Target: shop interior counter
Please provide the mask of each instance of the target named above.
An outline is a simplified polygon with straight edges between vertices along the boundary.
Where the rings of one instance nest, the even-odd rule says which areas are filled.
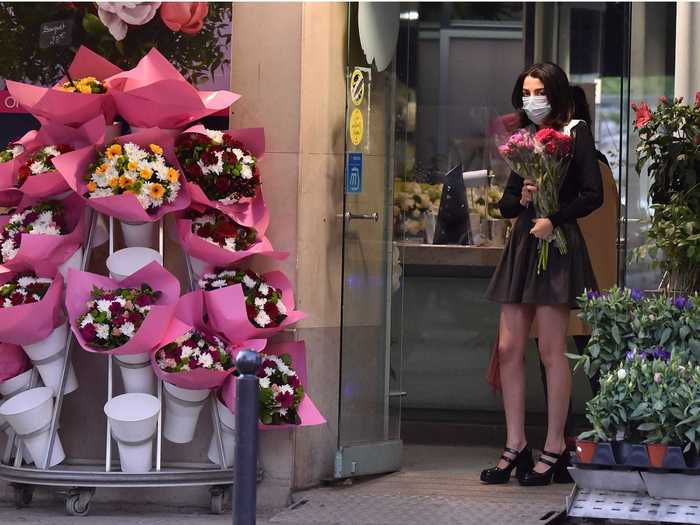
[[[475,277],[487,277],[492,274],[500,259],[503,250],[503,246],[484,246],[442,245],[423,244],[411,242],[399,241],[394,244],[399,249],[400,261],[406,276],[415,275],[432,275],[440,277],[464,276]]]

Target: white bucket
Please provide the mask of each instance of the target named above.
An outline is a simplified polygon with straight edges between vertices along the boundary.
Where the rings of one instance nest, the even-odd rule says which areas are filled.
[[[207,400],[210,391],[206,389],[202,390],[191,390],[178,387],[168,383],[164,383],[165,405],[166,409],[165,414],[163,436],[169,441],[176,443],[188,443],[193,440],[199,416]]]
[[[106,145],[110,145],[115,142],[117,137],[119,137],[122,133],[122,123],[116,121],[111,124],[105,126],[104,139]]]
[[[151,367],[150,353],[141,353],[143,354],[121,355],[114,355],[117,364],[120,369],[125,391],[127,393],[139,393],[153,395],[155,394],[156,379]]]
[[[12,431],[11,426],[4,416],[0,415],[0,433],[4,433],[9,437]],[[23,453],[22,452],[23,459],[26,464],[33,464],[33,459],[30,453],[25,444],[24,443],[22,447]],[[4,400],[0,400],[0,407],[6,401]]]
[[[221,401],[217,399],[217,406],[220,422],[221,435],[225,457],[225,467],[230,468],[234,465],[236,441],[235,420],[235,416]],[[219,444],[216,429],[214,428],[208,452],[208,457],[211,462],[219,465],[223,464],[220,458]]]
[[[49,431],[53,410],[53,400],[54,390],[48,387],[40,387],[25,391],[17,395],[0,406],[0,413],[10,424],[15,433],[22,439],[35,463],[41,467],[49,444]],[[65,454],[58,433],[55,440],[49,467],[53,467],[65,460]]]
[[[58,270],[64,278],[64,282],[67,281],[68,270],[72,268],[80,271],[83,255],[83,251],[82,247],[78,247],[78,249],[63,263],[59,266]]]
[[[42,380],[45,385],[52,388],[57,396],[58,394],[63,366],[63,358],[65,350],[68,331],[68,326],[66,322],[59,326],[45,339],[37,343],[23,346],[25,352],[37,369]],[[77,390],[79,385],[77,379],[72,363],[69,363],[69,368],[64,391],[64,394],[69,394]]]
[[[156,222],[131,223],[123,221],[121,221],[121,227],[126,247],[149,247],[152,245]]]
[[[143,247],[130,247],[115,252],[107,258],[106,264],[111,278],[120,281],[152,262],[155,261],[162,265],[163,261],[160,253],[152,249]]]
[[[32,368],[14,377],[0,383],[0,395],[7,399],[12,398],[20,392],[28,388],[30,384],[32,372]]]
[[[156,431],[158,414],[160,410],[160,401],[155,397],[147,394],[135,393],[130,393],[115,397],[105,404],[104,411],[110,421],[112,437],[117,440],[122,471],[130,473],[142,473],[149,472],[152,467],[152,452],[153,438]]]
[[[207,273],[212,269],[213,265],[203,260],[190,256],[189,259],[193,274],[196,280],[199,280],[203,275]]]

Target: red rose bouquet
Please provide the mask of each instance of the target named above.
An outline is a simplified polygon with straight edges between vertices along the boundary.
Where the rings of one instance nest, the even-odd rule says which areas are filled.
[[[234,204],[245,198],[253,198],[260,183],[260,179],[256,158],[243,143],[233,138],[230,134],[220,131],[205,129],[201,132],[187,132],[179,136],[176,142],[176,155],[186,174],[189,182],[196,184],[200,187],[208,199],[219,202],[224,205]]]
[[[191,210],[188,218],[192,221],[192,233],[205,240],[229,251],[235,252],[244,251],[250,248],[257,240],[257,234],[254,228],[246,227],[239,224],[229,217],[218,211],[213,209],[206,212],[199,212]]]

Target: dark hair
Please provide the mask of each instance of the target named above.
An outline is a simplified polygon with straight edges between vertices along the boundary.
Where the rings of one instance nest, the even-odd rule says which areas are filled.
[[[526,68],[519,76],[513,89],[512,98],[512,105],[520,111],[523,125],[532,124],[523,110],[522,94],[524,79],[529,76],[541,80],[544,85],[545,92],[552,109],[550,114],[545,121],[546,125],[554,128],[560,129],[570,121],[573,113],[573,103],[570,85],[566,73],[557,65],[551,62],[545,62],[532,65]]]
[[[580,86],[574,86],[576,85],[570,87],[573,101],[573,107],[574,107],[572,119],[584,120],[590,127],[591,121],[591,116],[590,109],[585,92]]]

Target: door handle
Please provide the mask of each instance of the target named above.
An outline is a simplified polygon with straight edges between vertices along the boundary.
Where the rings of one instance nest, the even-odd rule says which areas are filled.
[[[379,215],[377,212],[369,213],[355,214],[350,212],[346,212],[343,214],[339,215],[339,217],[347,221],[356,220],[372,220],[378,223],[379,219]]]

